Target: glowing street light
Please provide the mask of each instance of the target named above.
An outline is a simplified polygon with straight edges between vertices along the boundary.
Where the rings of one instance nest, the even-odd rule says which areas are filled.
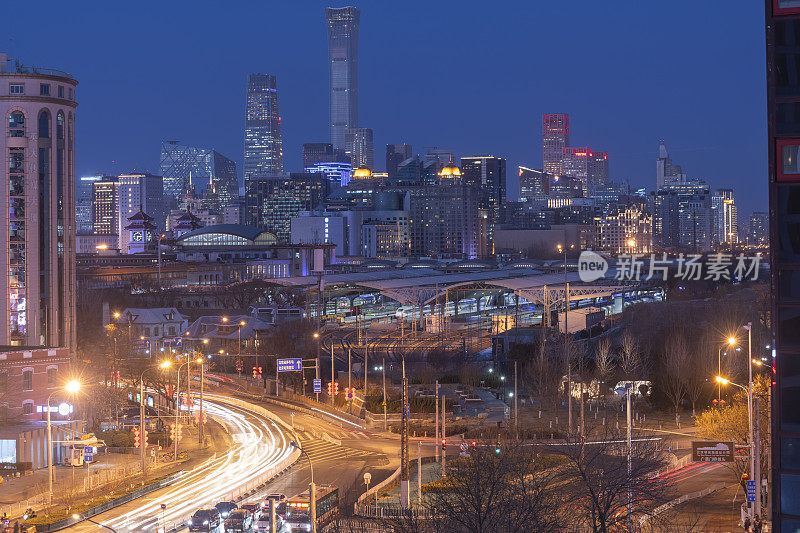
[[[47,423],[47,452],[48,474],[48,501],[52,504],[53,490],[53,483],[54,473],[53,469],[52,438],[51,410],[50,405],[50,401],[53,395],[60,391],[54,391],[48,396],[46,401]],[[76,380],[71,380],[65,385],[64,390],[73,395],[77,393],[81,386],[80,382]]]

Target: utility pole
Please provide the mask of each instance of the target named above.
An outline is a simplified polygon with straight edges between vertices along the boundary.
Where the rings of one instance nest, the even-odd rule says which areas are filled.
[[[755,499],[754,505],[755,507],[755,515],[761,517],[761,492],[762,488],[760,466],[760,423],[758,414],[759,412],[759,397],[753,398],[754,416],[753,420],[754,432],[754,478],[756,484]]]
[[[409,490],[408,445],[408,417],[409,413],[408,396],[408,386],[405,369],[405,361],[403,357],[402,366],[402,409],[401,432],[401,472],[400,491],[401,507],[404,509],[410,509]]]
[[[385,372],[385,357],[382,362],[382,366],[381,367],[382,371],[383,389],[383,399],[384,425],[384,431],[388,431],[387,414],[386,387]]]
[[[175,409],[174,450],[174,460],[177,461],[178,457],[178,448],[179,418],[180,396],[180,391],[179,387],[180,379],[180,368],[178,368],[176,374],[177,378],[176,383],[176,394]]]
[[[205,415],[203,405],[204,383],[204,370],[205,362],[204,360],[200,363],[201,371],[200,394],[200,401],[199,405],[200,409],[199,426],[199,431],[198,436],[200,446],[204,443],[204,433]]]
[[[628,499],[628,532],[633,533],[634,529],[633,524],[632,488],[632,427],[631,404],[632,383],[626,384],[627,439],[627,447]]]
[[[146,476],[146,458],[145,419],[145,401],[143,381],[143,373],[140,377],[140,426],[139,430],[140,436],[140,457],[142,473],[143,477]]]
[[[748,322],[744,327],[748,330],[748,366],[749,376],[747,392],[748,392],[748,408],[750,420],[749,429],[749,439],[751,451],[750,458],[750,480],[756,480],[757,485],[761,483],[756,477],[756,444],[754,438],[754,427],[756,415],[753,406],[753,384],[752,371],[753,363],[751,345],[751,335],[752,323]],[[753,511],[751,518],[755,516],[760,506],[759,497],[760,486],[757,486],[756,495],[756,500],[753,506]]]
[[[364,392],[363,390],[364,398],[364,405],[366,405],[367,397],[368,372],[368,359],[369,345],[367,344],[365,348],[364,363]]]
[[[352,385],[351,381],[352,373],[352,367],[351,350],[348,346],[348,395],[350,395],[349,402],[348,401],[349,409],[349,413],[352,414]]]
[[[439,402],[439,384],[437,379],[435,382],[435,462],[439,462]]]
[[[421,441],[418,441],[418,466],[417,464],[418,472],[418,505],[422,505],[422,468],[421,445]]]
[[[331,384],[335,383],[335,367],[334,346],[334,341],[332,336],[331,339]],[[335,407],[335,396],[331,395],[330,399],[331,401],[331,405]]]
[[[446,441],[446,420],[445,422],[446,414],[446,402],[445,393],[442,396],[442,440]],[[442,447],[442,478],[446,477],[446,445]]]

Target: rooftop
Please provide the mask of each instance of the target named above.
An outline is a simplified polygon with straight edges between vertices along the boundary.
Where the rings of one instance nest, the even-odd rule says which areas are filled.
[[[14,60],[4,52],[0,52],[0,74],[32,74],[63,77],[71,79],[75,79],[72,75],[64,71],[23,65],[19,60]]]

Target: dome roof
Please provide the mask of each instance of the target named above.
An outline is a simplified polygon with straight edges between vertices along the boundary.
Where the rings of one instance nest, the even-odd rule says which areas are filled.
[[[442,169],[438,174],[440,178],[445,177],[460,177],[461,173],[460,168],[451,161],[446,165]]]
[[[372,172],[366,165],[362,165],[357,169],[353,171],[352,176],[353,179],[367,179],[372,177]]]

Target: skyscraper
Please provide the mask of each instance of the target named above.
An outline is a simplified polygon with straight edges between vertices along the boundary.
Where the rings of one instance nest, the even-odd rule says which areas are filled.
[[[276,76],[264,74],[252,74],[248,76],[244,156],[244,174],[245,180],[257,175],[277,175],[283,173],[283,159],[281,129],[281,118],[279,114]]]
[[[578,179],[582,184],[584,189],[588,197],[589,185],[589,162],[593,154],[589,147],[578,147],[574,148],[567,148],[563,149],[562,170],[560,174],[572,177]]]
[[[659,144],[659,151],[657,161],[657,188],[664,186],[666,182],[678,178],[683,179],[681,166],[673,164],[671,159],[668,154],[664,141],[660,139]]]
[[[588,185],[590,195],[596,191],[609,186],[609,153],[606,151],[598,151],[592,150],[589,155],[587,163]]]
[[[118,223],[117,176],[103,176],[101,180],[95,181],[92,185],[92,208],[93,234],[98,235],[117,235],[118,227]]]
[[[336,149],[346,149],[346,132],[348,128],[358,128],[358,38],[360,18],[360,12],[355,6],[340,8],[325,8],[328,34],[330,91],[330,114],[331,142]],[[358,166],[353,162],[354,167]]]
[[[23,66],[0,52],[0,112],[4,125],[0,135],[0,153],[5,162],[0,166],[0,182],[4,191],[2,213],[0,219],[0,288],[6,295],[0,299],[0,345],[75,347],[76,273],[76,232],[74,216],[75,154],[75,78],[64,72]]]
[[[185,145],[173,140],[163,142],[161,147],[160,172],[163,178],[164,197],[169,201],[178,199],[189,188],[190,182],[198,194],[205,188],[210,187],[214,188],[220,200],[220,204],[225,205],[238,195],[238,181],[235,162],[211,149]]]
[[[543,170],[548,173],[558,175],[563,174],[562,162],[564,154],[564,149],[569,147],[569,114],[545,114],[543,117]]]
[[[712,218],[713,240],[714,244],[732,244],[738,242],[737,208],[735,204],[734,193],[733,189],[720,189],[715,191],[711,198],[712,208]]]
[[[91,234],[93,229],[92,224],[92,205],[93,183],[101,180],[102,176],[82,176],[76,181],[75,188],[75,205],[76,229],[78,234]]]
[[[303,163],[303,168],[310,167],[318,163],[350,163],[351,159],[347,155],[344,150],[334,149],[332,143],[304,143],[302,151]]]
[[[397,176],[398,166],[404,161],[412,157],[412,146],[409,144],[386,144],[386,171],[390,180],[395,180]]]
[[[166,215],[163,203],[163,181],[161,176],[146,174],[127,174],[119,176],[116,183],[117,189],[116,195],[117,207],[117,228],[115,232],[118,236],[119,249],[123,253],[131,253],[130,232],[125,229],[129,224],[129,219],[135,215],[141,210],[152,218],[151,223],[159,230],[164,230]]]
[[[753,212],[750,217],[749,232],[748,236],[749,244],[756,245],[764,245],[769,243],[769,214],[766,212]]]
[[[484,211],[487,217],[487,229],[486,242],[490,253],[493,240],[494,227],[503,220],[503,209],[506,204],[507,198],[506,173],[506,159],[494,156],[478,156],[474,157],[461,157],[461,180],[464,185],[476,187],[479,191],[479,208]]]
[[[350,158],[353,169],[364,166],[374,171],[374,159],[373,130],[369,128],[349,128],[346,132],[345,140],[346,148],[346,153]]]

